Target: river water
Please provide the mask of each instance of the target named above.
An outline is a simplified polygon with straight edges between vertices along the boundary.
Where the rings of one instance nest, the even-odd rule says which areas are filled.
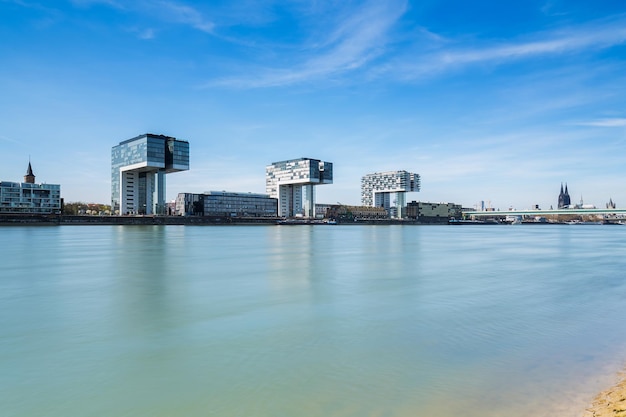
[[[0,228],[0,404],[2,416],[227,416],[231,417],[464,416],[580,416],[596,392],[610,384],[626,357],[626,227],[597,225],[477,226],[61,226]]]

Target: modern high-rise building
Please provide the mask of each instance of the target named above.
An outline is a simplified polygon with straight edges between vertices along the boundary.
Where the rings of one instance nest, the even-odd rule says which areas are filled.
[[[291,217],[300,215],[307,218],[313,218],[315,206],[315,185],[332,184],[333,178],[333,163],[307,158],[297,159],[275,162],[266,167],[266,192],[273,198],[278,199],[278,215],[282,217]]]
[[[403,218],[406,205],[406,192],[420,191],[420,175],[402,170],[400,171],[392,171],[368,174],[362,177],[361,182],[361,201],[364,206],[370,206],[383,207],[387,210],[391,210],[395,206],[398,218]],[[394,195],[396,200],[391,200]]]
[[[165,200],[166,196],[166,187],[165,174],[189,169],[189,143],[172,137],[147,133],[122,142],[112,148],[111,159],[111,208],[114,213],[125,214],[165,214],[166,208]]]
[[[56,214],[61,212],[62,206],[60,192],[60,185],[56,184],[36,184],[34,175],[30,161],[22,183],[16,182],[0,181],[0,213],[18,213],[41,214]]]

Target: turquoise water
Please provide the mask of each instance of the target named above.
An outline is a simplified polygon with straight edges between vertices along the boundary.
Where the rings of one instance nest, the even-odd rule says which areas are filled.
[[[239,416],[243,417],[316,416],[579,416],[595,393],[607,384],[626,359],[626,226],[521,226],[179,226],[81,226],[0,228],[0,400],[2,416]]]

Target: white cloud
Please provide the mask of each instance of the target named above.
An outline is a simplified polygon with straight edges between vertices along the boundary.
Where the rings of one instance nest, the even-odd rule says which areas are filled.
[[[301,56],[299,63],[271,68],[256,68],[254,75],[244,75],[240,77],[227,77],[207,83],[205,87],[222,86],[240,88],[258,88],[290,85],[323,79],[337,79],[369,66],[367,76],[374,79],[383,77],[407,81],[421,79],[468,66],[485,64],[496,65],[525,59],[583,52],[608,48],[626,43],[626,17],[622,15],[585,24],[556,30],[533,33],[509,41],[473,40],[472,46],[465,46],[466,40],[457,40],[445,38],[424,28],[418,28],[413,55],[391,57],[389,33],[406,10],[406,4],[377,2],[368,5],[329,31],[325,38],[317,41],[311,50],[304,50],[312,56]],[[376,65],[369,65],[377,60]]]
[[[149,28],[147,29],[146,29],[139,31],[138,36],[140,39],[147,40],[153,39],[155,36],[155,32],[153,29]]]
[[[195,29],[208,33],[212,33],[215,27],[214,23],[207,19],[200,11],[195,8],[174,0],[137,0],[124,4],[117,0],[71,0],[71,3],[78,7],[87,7],[98,4],[121,10],[130,11],[155,17],[162,21],[191,26]],[[154,33],[144,32],[144,35],[154,35]]]
[[[71,0],[71,3],[77,6],[82,7],[86,7],[90,6],[94,4],[102,4],[111,7],[119,9],[124,9],[124,8],[120,2],[115,0]]]
[[[409,58],[397,59],[395,63],[386,67],[385,72],[390,73],[405,79],[416,79],[470,65],[487,63],[492,64],[499,64],[521,59],[578,52],[593,49],[603,49],[626,43],[626,19],[622,16],[612,19],[597,21],[577,27],[534,34],[523,39],[513,40],[507,43],[490,44],[484,41],[484,47],[462,47],[441,49],[433,53],[420,55]]]
[[[331,31],[323,41],[316,42],[313,49],[304,52],[314,55],[302,58],[301,63],[289,68],[277,68],[258,71],[259,76],[253,77],[246,76],[239,78],[235,77],[218,80],[207,84],[207,86],[223,86],[243,88],[254,88],[290,85],[307,81],[349,72],[359,68],[384,53],[388,32],[399,18],[404,14],[406,6],[404,2],[373,2],[360,9],[351,17],[343,21]]]
[[[581,126],[604,127],[626,127],[626,118],[605,118],[603,119],[599,119],[585,122],[577,123],[577,125]]]
[[[7,142],[18,143],[18,141],[14,139],[4,136],[0,135],[0,140],[3,141]]]
[[[205,18],[201,12],[194,8],[175,1],[164,0],[153,3],[155,4],[151,8],[155,9],[155,6],[161,16],[166,19],[181,24],[188,25],[198,30],[209,33],[212,33],[215,27],[214,23]]]

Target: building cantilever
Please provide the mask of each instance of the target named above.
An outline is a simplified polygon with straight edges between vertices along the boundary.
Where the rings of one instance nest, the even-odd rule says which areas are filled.
[[[314,186],[333,183],[333,163],[307,158],[297,159],[275,162],[266,167],[266,192],[270,197],[278,199],[278,215],[284,217],[292,217],[298,215],[309,218],[315,217],[315,199]]]
[[[111,205],[113,212],[121,214],[165,214],[165,206],[166,189],[165,174],[189,169],[189,143],[172,137],[147,133],[122,142],[112,148],[111,159]]]
[[[362,177],[361,182],[361,201],[364,206],[370,206],[383,207],[388,211],[394,206],[397,208],[397,218],[403,218],[406,205],[406,192],[420,191],[420,175],[402,170],[368,174]],[[392,193],[396,195],[396,199],[395,204],[392,204],[391,197]]]

